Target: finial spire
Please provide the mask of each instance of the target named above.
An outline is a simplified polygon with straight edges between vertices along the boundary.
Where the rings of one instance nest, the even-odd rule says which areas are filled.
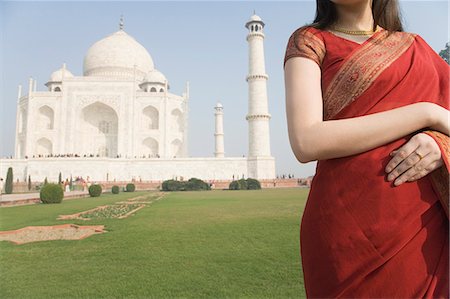
[[[119,29],[122,30],[123,30],[124,26],[124,22],[123,15],[121,15],[119,25]]]
[[[254,8],[253,14],[256,15],[256,12]]]

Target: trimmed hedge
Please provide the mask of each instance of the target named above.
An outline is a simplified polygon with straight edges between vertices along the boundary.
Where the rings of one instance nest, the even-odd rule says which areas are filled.
[[[119,187],[120,186],[115,185],[113,187],[112,185],[112,190],[111,190],[113,194],[118,194],[120,190]]]
[[[102,188],[101,185],[97,184],[94,184],[90,186],[88,191],[91,197],[98,197],[100,196],[102,192]]]
[[[247,188],[248,190],[252,190],[261,189],[261,185],[259,181],[257,179],[249,178],[247,180]]]
[[[229,184],[229,189],[232,190],[239,190],[239,185],[237,181],[235,180],[233,181]]]
[[[64,195],[63,189],[62,189],[61,185],[52,183],[48,183],[41,188],[40,193],[40,200],[45,204],[57,203],[61,203],[63,199]]]
[[[255,179],[251,178],[247,178],[249,179],[241,179],[232,181],[229,185],[229,189],[232,190],[250,190],[261,189],[261,185],[259,181]]]
[[[126,192],[134,192],[135,190],[135,185],[132,183],[128,183],[126,186]]]
[[[162,186],[163,191],[181,191],[183,188],[184,187],[182,182],[170,179],[171,180],[167,180],[163,181]]]
[[[200,179],[196,178],[190,178],[185,185],[185,190],[190,191],[206,190],[210,190],[211,189],[209,184]]]
[[[165,191],[190,191],[207,190],[211,190],[211,188],[209,184],[200,179],[196,178],[191,178],[187,181],[181,181],[171,180],[173,179],[163,181],[162,186],[162,190]]]

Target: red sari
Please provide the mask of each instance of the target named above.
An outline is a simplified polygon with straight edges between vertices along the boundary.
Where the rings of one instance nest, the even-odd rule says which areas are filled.
[[[423,131],[433,137],[440,146],[445,165],[417,181],[404,183],[396,187],[387,180],[384,169],[391,158],[389,153],[405,144],[416,132],[387,144],[366,152],[346,157],[318,161],[301,223],[300,236],[301,253],[305,285],[307,296],[313,298],[355,297],[374,298],[449,298],[449,243],[448,214],[449,136],[425,128]],[[301,27],[290,36],[286,51],[285,62],[291,57],[302,56],[313,60],[321,67],[324,120],[351,118],[388,110],[421,101],[432,102],[449,109],[449,67],[419,35],[405,32],[395,32],[389,35],[383,28],[361,44],[340,37],[330,32],[309,27]]]

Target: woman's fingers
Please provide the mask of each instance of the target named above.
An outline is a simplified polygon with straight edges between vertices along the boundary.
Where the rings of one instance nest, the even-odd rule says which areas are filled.
[[[442,160],[432,162],[427,168],[426,166],[423,170],[419,171],[414,175],[407,180],[410,182],[420,179],[436,169],[442,166],[443,164]]]
[[[397,186],[407,181],[410,182],[421,178],[439,167],[443,165],[440,149],[435,140],[427,134],[421,133],[415,135],[404,145],[390,154],[393,157],[386,166],[385,170],[392,170],[388,174],[388,181],[394,181],[394,185]],[[408,156],[402,159],[402,157],[408,152]]]
[[[409,156],[400,163],[395,168],[388,176],[388,181],[392,181],[394,180],[402,174],[413,167],[413,166],[421,168],[423,168],[429,164],[424,164],[423,161],[427,156],[430,152],[425,152],[423,148],[419,146],[418,148],[411,152]],[[424,160],[429,162],[427,163],[432,163],[432,160],[428,159]],[[419,165],[419,162],[423,162],[421,163]]]
[[[401,163],[408,157],[410,157],[413,152],[419,147],[419,143],[413,138],[411,138],[408,142],[397,150],[396,150],[394,155],[393,157],[385,167],[385,171],[390,174],[388,177],[388,181],[390,175],[392,179],[393,178],[394,178],[401,174],[397,168],[397,166]],[[410,163],[414,162],[415,164],[417,161],[413,162],[411,157],[409,164]],[[416,154],[417,158],[419,157]],[[405,171],[406,169],[402,170]]]
[[[432,164],[436,162],[432,156],[433,155],[427,155],[422,159],[421,159],[411,167],[410,167],[400,175],[398,177],[394,182],[394,185],[397,186],[405,182],[414,180],[413,177],[421,178],[422,177],[429,173],[430,168],[431,170]],[[413,152],[412,156],[416,155]]]

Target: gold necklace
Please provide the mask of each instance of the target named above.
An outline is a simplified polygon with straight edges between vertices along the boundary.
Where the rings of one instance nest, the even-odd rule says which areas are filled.
[[[337,27],[333,27],[332,30],[340,32],[351,35],[370,35],[378,31],[379,27],[378,24],[375,31],[372,30],[368,31],[367,31],[349,30]]]

